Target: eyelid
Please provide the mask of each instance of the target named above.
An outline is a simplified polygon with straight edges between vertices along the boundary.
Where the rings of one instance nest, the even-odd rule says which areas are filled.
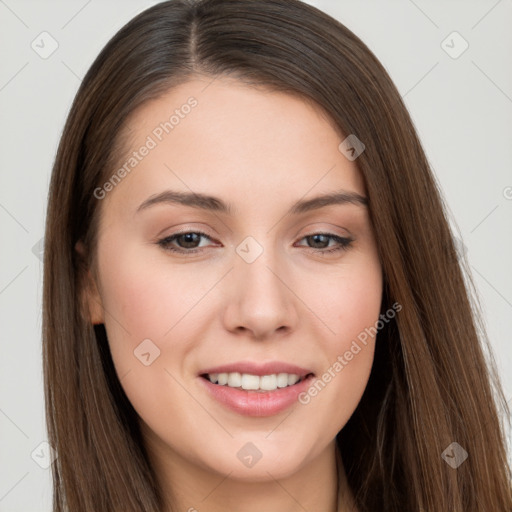
[[[205,227],[201,224],[201,227],[196,226],[192,223],[183,228],[177,228],[177,230],[172,232],[168,235],[161,235],[170,229],[174,228],[171,226],[161,231],[155,236],[155,241],[163,238],[167,238],[171,236],[187,233],[193,232],[194,233],[200,233],[205,235],[213,239],[214,237],[212,233],[210,233],[209,229]]]
[[[314,234],[318,234],[323,233],[338,236],[342,238],[352,238],[352,233],[346,228],[332,223],[326,222],[320,222],[311,222],[306,225],[301,227],[296,233],[295,236],[296,239],[305,228],[309,231],[301,237],[310,236]],[[339,231],[342,230],[346,232],[346,234],[341,234],[330,232],[330,230],[335,230]],[[330,227],[325,228],[326,225]],[[317,227],[310,227],[315,226]]]

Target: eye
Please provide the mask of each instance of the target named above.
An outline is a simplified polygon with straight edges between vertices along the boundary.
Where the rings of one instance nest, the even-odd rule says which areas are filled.
[[[157,241],[157,244],[168,251],[183,254],[188,254],[200,252],[202,247],[199,245],[203,237],[211,241],[213,239],[206,234],[198,231],[188,231],[175,233]],[[346,237],[342,237],[328,233],[315,233],[304,237],[300,240],[306,240],[314,245],[314,247],[305,247],[316,253],[331,253],[344,250],[348,250],[354,239]],[[336,245],[328,249],[330,240],[336,241]],[[178,246],[172,244],[176,242]]]
[[[340,237],[340,236],[328,233],[317,233],[305,236],[302,240],[306,240],[311,243],[316,247],[309,247],[314,252],[323,254],[327,253],[331,253],[339,251],[346,250],[350,247],[353,241],[353,238],[345,237]],[[328,245],[330,240],[334,240],[338,244],[326,250],[324,250]]]
[[[199,252],[197,243],[200,242],[201,238],[207,238],[208,240],[212,240],[209,236],[202,232],[195,232],[189,231],[187,232],[175,233],[158,241],[157,243],[166,250],[179,253],[194,253]],[[175,241],[179,242],[182,247],[178,247],[171,245]]]

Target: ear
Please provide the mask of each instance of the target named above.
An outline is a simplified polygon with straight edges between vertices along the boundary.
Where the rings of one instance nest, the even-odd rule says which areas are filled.
[[[75,245],[75,249],[79,255],[81,274],[79,281],[80,283],[80,291],[83,315],[84,314],[92,324],[104,324],[104,310],[102,300],[96,283],[91,271],[86,264],[86,249],[84,243],[80,240]]]

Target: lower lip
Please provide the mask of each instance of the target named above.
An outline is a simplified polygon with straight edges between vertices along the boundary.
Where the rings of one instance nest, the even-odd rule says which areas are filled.
[[[285,388],[281,388],[271,391],[258,391],[242,390],[212,383],[207,378],[199,377],[208,391],[215,399],[228,408],[242,415],[258,417],[271,416],[279,413],[285,410],[298,400],[299,394],[305,391],[310,386],[314,376],[310,374],[307,378],[296,384]]]

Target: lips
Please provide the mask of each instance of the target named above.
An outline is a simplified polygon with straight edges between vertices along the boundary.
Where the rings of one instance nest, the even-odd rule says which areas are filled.
[[[198,383],[215,402],[237,414],[250,417],[266,417],[276,415],[293,406],[297,407],[299,403],[299,396],[307,390],[315,378],[311,372],[307,377],[293,385],[271,391],[249,391],[212,383],[207,378],[198,378]]]
[[[291,374],[295,374],[302,378],[306,377],[309,374],[315,374],[312,370],[288,363],[277,361],[263,363],[259,363],[248,361],[241,361],[203,369],[198,374],[199,376],[203,376],[207,374],[232,373],[237,372],[241,374],[248,374],[260,376],[284,373]]]
[[[277,414],[298,403],[298,396],[305,391],[315,378],[313,372],[308,368],[280,361],[273,361],[262,363],[251,361],[239,361],[231,363],[202,369],[198,375],[199,385],[219,404],[241,415],[257,417],[270,416]],[[269,383],[258,382],[258,377],[276,381]],[[283,383],[283,376],[289,378],[288,384]],[[224,382],[217,384],[217,377]],[[240,380],[242,387],[237,384]],[[276,380],[279,379],[279,385]]]

